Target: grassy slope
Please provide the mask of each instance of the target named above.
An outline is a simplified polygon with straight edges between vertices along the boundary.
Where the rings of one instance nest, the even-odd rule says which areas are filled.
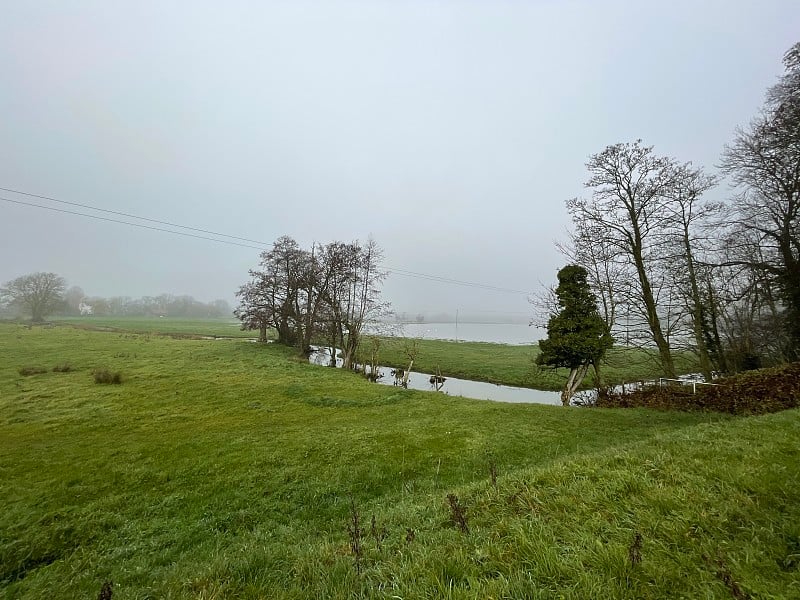
[[[0,589],[10,598],[95,597],[104,578],[115,581],[115,598],[345,597],[350,595],[420,597],[726,597],[725,572],[747,591],[777,597],[799,596],[800,492],[797,463],[800,415],[795,411],[760,418],[731,420],[716,415],[577,409],[478,402],[369,384],[353,375],[292,361],[284,349],[233,341],[183,340],[56,328],[47,330],[0,325],[0,552]],[[356,503],[367,527],[372,514],[388,534],[380,545],[367,535],[361,575],[355,572],[346,529],[351,497]],[[466,536],[449,524],[445,495],[453,491],[467,507],[472,532]],[[96,386],[89,371],[98,365],[123,371],[122,386]],[[21,366],[51,366],[69,361],[77,371],[22,377],[16,371]],[[632,567],[626,557],[634,531],[642,534],[642,564]],[[497,490],[488,483],[487,464],[495,460],[500,474]]]

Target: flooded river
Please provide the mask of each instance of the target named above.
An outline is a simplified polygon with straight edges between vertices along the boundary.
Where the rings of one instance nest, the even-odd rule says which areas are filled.
[[[545,330],[522,323],[504,324],[480,323],[405,323],[391,326],[387,334],[402,337],[461,341],[490,342],[514,345],[533,344],[546,335]]]

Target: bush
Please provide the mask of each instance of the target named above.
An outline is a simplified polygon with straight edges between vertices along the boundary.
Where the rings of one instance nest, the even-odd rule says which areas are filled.
[[[106,368],[101,369],[95,369],[93,372],[94,381],[98,384],[121,384],[122,382],[121,372],[112,372]]]
[[[18,370],[19,374],[23,376],[28,376],[45,373],[47,372],[47,369],[45,368],[34,366],[27,366],[25,367],[20,367]]]
[[[660,388],[637,391],[628,394],[610,393],[605,397],[598,398],[595,406],[624,408],[635,407],[643,407],[673,410],[698,410],[722,412],[733,414],[760,414],[780,411],[800,406],[800,362],[770,368],[747,372],[716,381],[714,386],[698,386],[696,394],[687,394],[686,388]]]
[[[52,370],[53,372],[57,372],[64,373],[69,372],[73,370],[72,366],[67,363],[62,364],[54,366]]]

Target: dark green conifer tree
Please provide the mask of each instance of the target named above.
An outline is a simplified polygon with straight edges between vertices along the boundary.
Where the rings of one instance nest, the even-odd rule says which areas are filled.
[[[540,352],[536,360],[537,364],[553,367],[563,367],[571,370],[561,396],[563,405],[568,406],[573,395],[585,376],[589,366],[593,366],[599,378],[599,364],[605,353],[614,343],[606,324],[599,313],[597,301],[588,284],[586,268],[576,265],[567,265],[558,272],[558,285],[556,292],[560,311],[550,317],[547,327],[548,337],[539,341]]]

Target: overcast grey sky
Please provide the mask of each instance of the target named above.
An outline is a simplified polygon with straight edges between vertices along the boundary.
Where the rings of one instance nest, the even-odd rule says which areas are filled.
[[[101,2],[5,2],[0,32],[0,186],[268,242],[286,233],[301,242],[364,239],[371,234],[384,249],[388,266],[532,292],[552,281],[563,261],[552,244],[569,226],[563,200],[583,193],[586,158],[609,144],[641,138],[662,153],[712,169],[737,125],[744,125],[758,112],[765,90],[781,72],[781,55],[799,38],[800,10],[797,0],[693,2],[576,1],[354,2]],[[258,251],[0,202],[0,283],[31,271],[55,271],[91,295],[191,294],[202,300],[231,297],[258,259]],[[524,295],[476,290],[392,275],[384,293],[398,310],[529,312]],[[3,192],[1,197],[55,205]]]

